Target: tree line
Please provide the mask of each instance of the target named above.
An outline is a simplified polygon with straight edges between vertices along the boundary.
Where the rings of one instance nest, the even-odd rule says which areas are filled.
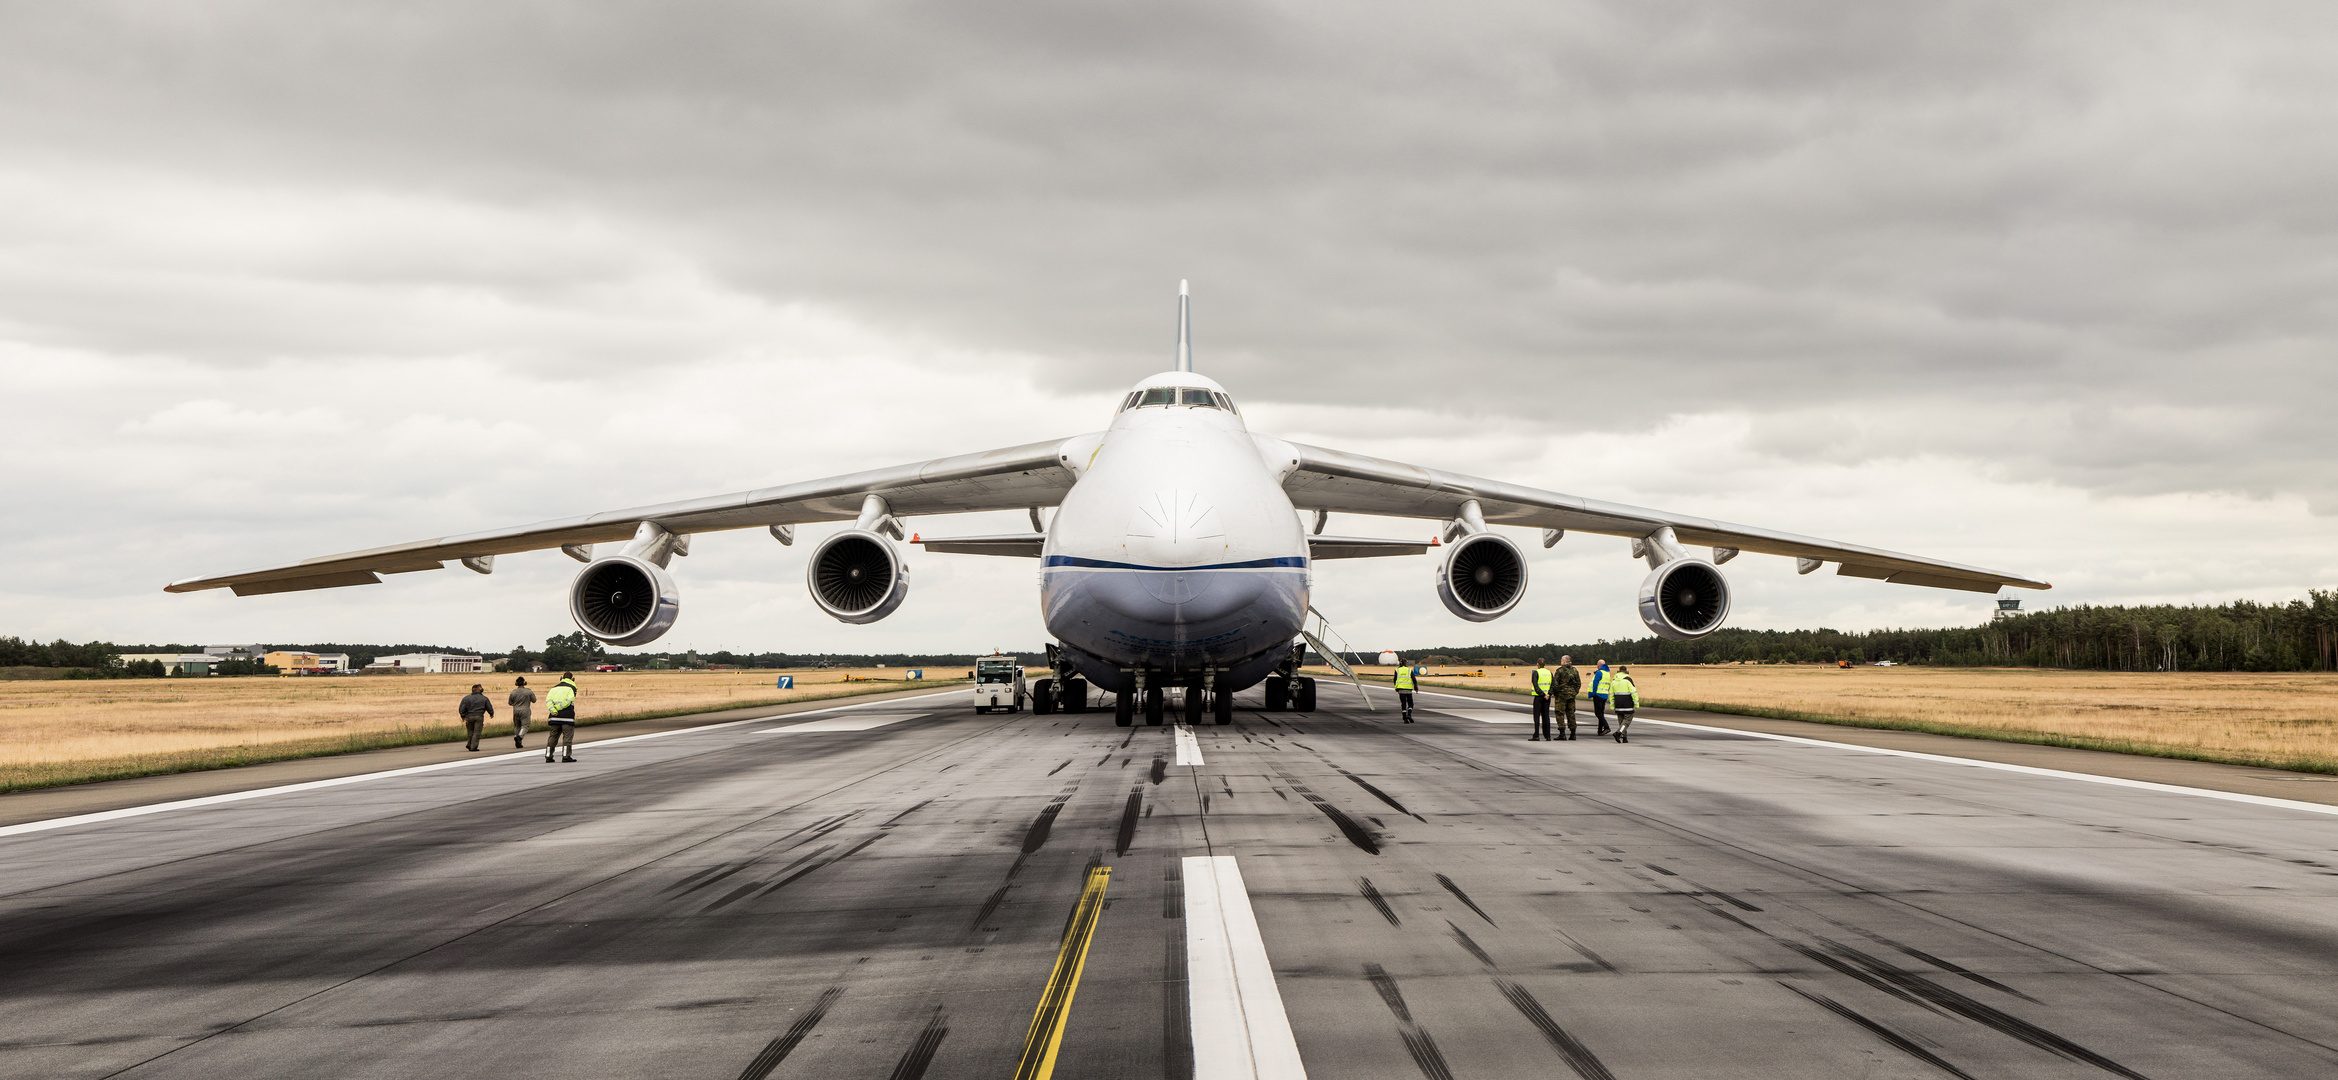
[[[2012,666],[2124,671],[2275,671],[2338,670],[2338,590],[2309,590],[2309,598],[2274,604],[2239,601],[2218,605],[2077,606],[2006,616],[1973,627],[1850,632],[1827,629],[1783,631],[1726,628],[1693,642],[1668,641],[1653,637],[1579,644],[1499,645],[1434,648],[1406,654],[1426,662],[1487,663],[1518,657],[1597,659],[1628,663],[1781,663],[1891,660],[1898,663],[1952,666]]]

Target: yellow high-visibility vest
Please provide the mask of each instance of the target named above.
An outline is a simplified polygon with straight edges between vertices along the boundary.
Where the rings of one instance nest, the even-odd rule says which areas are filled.
[[[1415,688],[1414,668],[1410,665],[1404,665],[1397,668],[1394,677],[1396,690],[1410,691]]]
[[[1536,693],[1545,696],[1549,694],[1554,676],[1554,672],[1547,668],[1537,668],[1534,672],[1533,679]]]

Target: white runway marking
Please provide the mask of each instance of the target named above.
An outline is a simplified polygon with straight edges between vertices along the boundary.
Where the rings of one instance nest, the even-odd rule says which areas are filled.
[[[1521,711],[1438,709],[1437,713],[1485,723],[1517,723],[1522,724],[1531,722],[1531,713]]]
[[[910,714],[890,715],[876,714],[847,717],[836,717],[783,727],[764,729],[752,734],[783,734],[863,731],[890,725],[912,718]]]
[[[2031,775],[2214,799],[2338,817],[2338,806],[2083,773],[1877,747],[1655,719],[1641,717],[1634,724],[1653,724],[1690,730],[1901,757]],[[1475,701],[1480,699],[1420,690],[1420,694]]]
[[[1183,858],[1190,1018],[1194,1080],[1304,1080],[1306,1075],[1236,861],[1233,856]]]
[[[543,759],[542,750],[526,749],[435,764],[393,769],[347,776],[49,819],[0,827],[0,837],[229,803],[270,796],[492,763]],[[595,749],[626,743],[712,731],[749,724],[768,723],[782,717],[770,716],[587,742],[584,747]],[[944,691],[931,694],[808,711],[797,716],[848,710],[952,694],[957,691]]]
[[[1204,761],[1198,741],[1190,728],[1180,724],[1175,730],[1176,748],[1175,766],[1202,766]]]

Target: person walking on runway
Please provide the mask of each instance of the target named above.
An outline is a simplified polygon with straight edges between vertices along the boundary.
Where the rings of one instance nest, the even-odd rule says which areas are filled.
[[[1636,687],[1627,666],[1619,664],[1610,681],[1612,701],[1616,711],[1615,742],[1628,743],[1628,730],[1637,708]]]
[[[532,708],[537,699],[535,692],[527,686],[527,681],[524,676],[516,679],[514,688],[508,696],[507,701],[511,714],[515,748],[524,748],[524,737],[532,724]]]
[[[560,760],[571,762],[576,760],[573,755],[576,723],[575,702],[578,690],[573,673],[564,673],[561,679],[547,695],[547,704],[551,711],[548,718],[550,727],[545,760],[549,763],[555,761],[555,753],[562,750],[564,741],[566,754]]]
[[[1536,666],[1530,676],[1533,695],[1532,699],[1534,732],[1529,741],[1552,741],[1551,695],[1554,685],[1555,675],[1542,658],[1536,658]]]
[[[468,695],[461,699],[458,710],[467,730],[467,751],[475,752],[479,750],[485,720],[493,714],[492,703],[484,693],[482,684],[473,684]]]
[[[1399,701],[1403,724],[1413,723],[1414,693],[1416,686],[1417,669],[1412,665],[1399,662],[1393,674],[1394,685]]]
[[[1595,661],[1596,666],[1590,677],[1587,695],[1591,702],[1597,724],[1596,734],[1608,734],[1610,730],[1607,713],[1610,698],[1609,681],[1612,676],[1604,659]]]
[[[1553,706],[1561,739],[1568,741],[1576,739],[1575,701],[1581,689],[1582,681],[1581,675],[1573,665],[1571,655],[1563,655],[1560,659],[1560,666],[1556,671],[1553,692]]]

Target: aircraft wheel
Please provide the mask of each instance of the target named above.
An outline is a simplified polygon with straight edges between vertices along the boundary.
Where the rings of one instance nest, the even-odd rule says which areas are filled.
[[[1115,693],[1115,726],[1127,727],[1132,726],[1135,712],[1135,695],[1131,692]]]
[[[1159,686],[1144,690],[1144,708],[1147,725],[1160,726],[1164,720],[1164,692]]]
[[[1316,707],[1316,680],[1310,676],[1296,679],[1297,684],[1293,708],[1297,711],[1312,713]]]
[[[1088,710],[1089,684],[1083,679],[1068,679],[1062,683],[1063,688],[1061,706],[1065,712],[1082,713]]]
[[[1032,707],[1035,715],[1048,715],[1056,711],[1055,686],[1053,679],[1040,679],[1034,685],[1032,695]]]
[[[1199,687],[1188,687],[1186,691],[1183,711],[1184,715],[1183,722],[1189,726],[1198,725],[1204,712],[1204,691]]]
[[[1217,725],[1230,725],[1233,720],[1233,698],[1231,692],[1219,691],[1214,702],[1214,718]]]
[[[1268,677],[1264,682],[1265,709],[1270,712],[1287,710],[1290,705],[1290,680],[1284,676],[1277,675]]]

